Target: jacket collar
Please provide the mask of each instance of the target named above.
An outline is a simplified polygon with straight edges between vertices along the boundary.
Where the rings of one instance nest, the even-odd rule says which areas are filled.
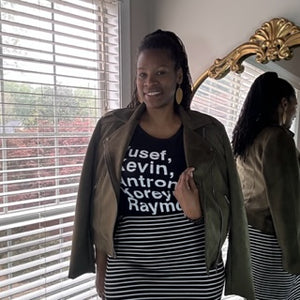
[[[281,128],[288,134],[292,137],[296,136],[295,135],[295,133],[290,130],[291,129],[285,127],[285,126],[277,124],[278,123],[272,123],[268,126],[273,127],[277,127]]]
[[[141,116],[145,109],[145,105],[141,105],[135,109],[131,115],[127,114],[132,112],[129,110],[127,111],[123,109],[115,111],[114,117],[123,124],[119,127],[108,137],[104,141],[104,152],[106,164],[109,172],[114,189],[118,200],[119,189],[119,185],[121,174],[121,164],[122,166],[124,156],[126,152],[132,136],[136,127],[140,120]]]
[[[184,139],[185,157],[187,165],[192,167],[201,166],[201,168],[196,168],[195,173],[196,174],[201,177],[205,176],[207,172],[214,160],[215,154],[214,148],[210,145],[205,136],[206,135],[205,130],[206,130],[205,126],[211,123],[211,119],[205,115],[201,115],[197,112],[190,111],[186,111],[181,107],[179,107],[179,114],[181,118],[184,128]]]
[[[184,108],[180,106],[179,105],[178,111],[181,119],[184,126],[190,128],[191,130],[195,130],[207,125],[211,123],[211,118],[207,117],[207,116],[202,114],[201,118],[198,112],[193,111],[189,110],[189,111],[184,110]],[[197,117],[195,117],[195,112],[197,115]]]
[[[128,109],[127,113],[125,113],[123,112],[127,109],[120,109],[115,111],[114,113],[114,117],[116,118],[126,126],[132,127],[130,126],[138,124],[144,111],[145,111],[146,107],[144,103],[142,103],[137,107],[133,109]]]

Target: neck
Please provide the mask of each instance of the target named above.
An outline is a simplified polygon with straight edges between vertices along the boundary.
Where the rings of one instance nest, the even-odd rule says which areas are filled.
[[[181,121],[179,115],[175,113],[173,109],[172,111],[154,110],[146,110],[140,121],[140,125],[146,132],[152,136],[159,138],[167,138],[173,136],[177,132],[181,125]]]

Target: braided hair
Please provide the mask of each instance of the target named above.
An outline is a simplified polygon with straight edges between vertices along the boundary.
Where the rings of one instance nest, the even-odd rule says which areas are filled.
[[[295,96],[295,91],[292,85],[285,80],[278,77],[277,73],[273,72],[266,72],[255,79],[247,95],[237,122],[233,131],[233,136],[232,140],[233,152],[235,157],[240,156],[246,159],[248,147],[252,145],[257,135],[267,126],[278,122],[278,117],[277,110],[282,98],[286,98],[289,102],[291,96]]]
[[[162,49],[170,51],[171,58],[175,63],[175,70],[182,68],[183,74],[183,80],[181,86],[183,93],[183,98],[181,104],[185,109],[189,109],[190,107],[192,95],[192,82],[190,73],[188,65],[188,61],[186,52],[183,43],[179,37],[174,33],[170,31],[164,31],[160,29],[145,36],[140,45],[138,49],[138,56],[143,50],[156,49]],[[137,93],[137,87],[135,83],[134,90],[131,101],[127,107],[133,108],[140,104]],[[174,98],[174,105],[178,105]]]

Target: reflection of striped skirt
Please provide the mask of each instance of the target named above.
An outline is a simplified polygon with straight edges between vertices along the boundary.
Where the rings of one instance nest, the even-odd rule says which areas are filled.
[[[256,300],[300,300],[300,275],[293,275],[286,272],[282,267],[282,253],[275,236],[265,234],[249,225],[249,231],[253,277],[256,296]]]

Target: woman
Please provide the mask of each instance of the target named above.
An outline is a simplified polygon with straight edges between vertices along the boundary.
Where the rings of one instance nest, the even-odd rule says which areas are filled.
[[[299,153],[296,148],[292,134],[289,130],[296,113],[297,101],[294,88],[286,81],[280,78],[273,72],[267,72],[256,79],[250,89],[233,133],[233,150],[236,157],[238,170],[241,180],[249,226],[252,265],[256,299],[270,299],[285,300],[300,299],[299,275],[300,271],[300,192],[299,169]]]
[[[224,282],[226,280],[225,294],[240,294],[248,299],[254,299],[249,262],[250,258],[245,211],[243,206],[242,195],[229,141],[222,125],[211,117],[190,110],[191,94],[191,81],[185,49],[180,39],[172,32],[157,30],[144,38],[138,50],[136,81],[136,87],[129,107],[111,112],[100,119],[90,142],[82,172],[77,204],[70,270],[69,276],[73,278],[87,272],[93,272],[96,263],[96,286],[101,299],[173,299],[206,299],[221,299]],[[221,247],[229,231],[230,242],[225,272],[221,256]],[[96,259],[93,252],[95,246]]]

